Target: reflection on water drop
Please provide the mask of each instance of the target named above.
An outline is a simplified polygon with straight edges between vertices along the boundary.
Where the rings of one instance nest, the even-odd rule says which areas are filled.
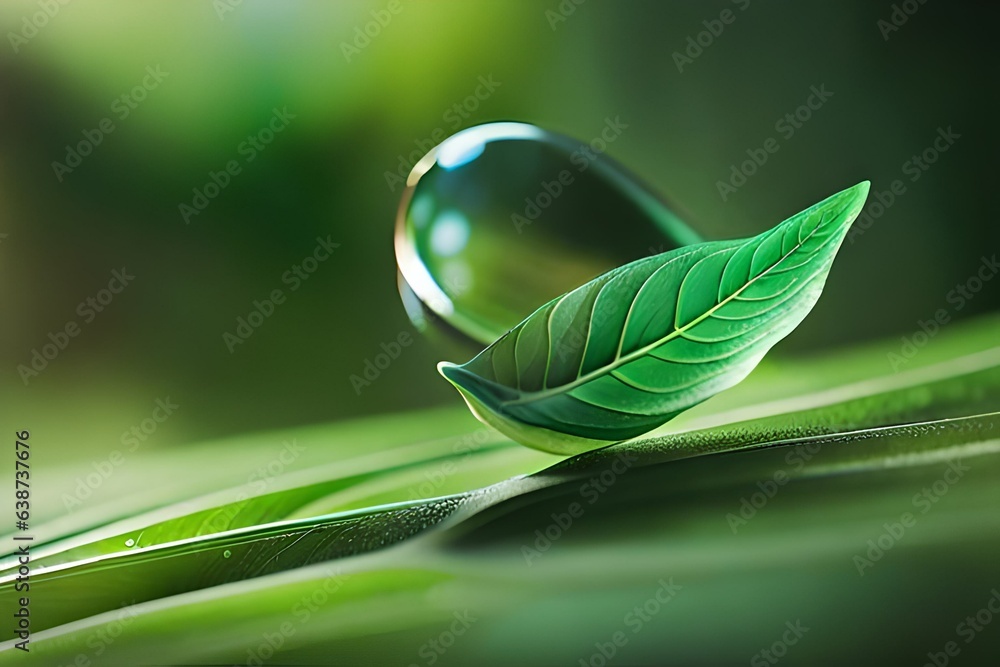
[[[588,144],[523,123],[502,122],[473,127],[453,135],[420,159],[408,178],[396,222],[395,247],[400,274],[399,287],[407,313],[421,329],[428,319],[441,321],[473,341],[487,345],[547,301],[608,270],[638,258],[702,240],[670,208],[626,170]]]
[[[464,249],[468,241],[470,233],[469,223],[459,211],[448,210],[443,212],[434,219],[433,226],[430,233],[430,248],[437,257],[451,257],[456,255]]]
[[[125,546],[130,548],[134,546],[135,544],[135,540],[131,538],[130,538],[126,540],[125,545]]]
[[[230,550],[226,549],[223,553],[223,557],[227,559],[231,557],[232,553]]]

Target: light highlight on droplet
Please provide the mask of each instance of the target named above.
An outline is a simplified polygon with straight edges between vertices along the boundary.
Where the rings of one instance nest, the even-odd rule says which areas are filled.
[[[455,210],[449,210],[442,213],[435,219],[431,232],[430,243],[432,251],[442,257],[451,257],[462,251],[468,242],[470,234],[469,224],[465,216]]]
[[[445,140],[417,162],[407,179],[396,222],[395,247],[400,276],[400,289],[408,315],[417,326],[442,321],[465,337],[484,345],[490,343],[547,301],[611,269],[649,254],[649,247],[672,249],[702,240],[666,204],[610,158],[583,142],[524,123],[498,122],[466,129]],[[603,140],[602,146],[612,149],[613,140]]]

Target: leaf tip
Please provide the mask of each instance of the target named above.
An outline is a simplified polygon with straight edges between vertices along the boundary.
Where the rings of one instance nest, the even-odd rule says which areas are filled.
[[[838,208],[841,212],[838,217],[844,227],[850,226],[861,212],[866,201],[870,190],[870,181],[864,180],[839,192],[820,203],[820,207],[832,205]]]
[[[860,213],[867,199],[871,185],[869,180],[864,180],[847,190],[853,200],[853,205],[848,215],[848,220],[852,223]]]
[[[437,369],[440,374],[451,383],[455,384],[454,374],[454,370],[460,367],[452,362],[442,361],[437,364]]]

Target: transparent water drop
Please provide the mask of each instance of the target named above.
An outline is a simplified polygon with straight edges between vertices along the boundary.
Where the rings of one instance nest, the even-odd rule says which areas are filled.
[[[125,546],[130,548],[134,546],[135,546],[136,543],[134,539],[130,538],[125,541]]]
[[[230,550],[226,549],[223,553],[223,557],[227,559],[231,557],[232,553]]]
[[[395,243],[401,296],[409,317],[421,329],[430,321],[440,322],[483,346],[493,341],[547,301],[611,269],[641,257],[699,242],[701,238],[661,199],[603,152],[608,147],[603,139],[586,143],[524,123],[502,122],[475,126],[449,137],[420,160],[409,175],[396,220]]]

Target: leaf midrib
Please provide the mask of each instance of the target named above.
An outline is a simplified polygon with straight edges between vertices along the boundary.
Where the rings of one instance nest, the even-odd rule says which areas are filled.
[[[682,327],[676,327],[665,336],[624,356],[617,355],[610,363],[581,376],[567,384],[534,392],[523,392],[520,398],[500,402],[499,406],[517,405],[566,393],[595,378],[602,376],[647,354],[654,349],[675,339],[686,331],[705,320],[721,307],[729,303],[756,282],[797,251],[825,225],[823,218],[805,238],[798,241],[794,247],[758,275],[748,281],[731,295],[714,306],[701,315]],[[759,235],[750,239],[746,243],[761,237]],[[642,286],[636,292],[637,297]],[[811,263],[811,259],[803,264]],[[588,343],[590,337],[588,329]]]

